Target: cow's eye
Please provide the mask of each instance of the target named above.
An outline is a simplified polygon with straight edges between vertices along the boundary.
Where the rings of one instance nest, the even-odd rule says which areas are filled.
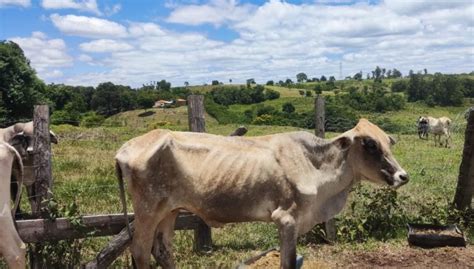
[[[377,144],[374,139],[368,138],[364,138],[363,140],[363,144],[364,148],[370,152],[374,152],[377,151]]]

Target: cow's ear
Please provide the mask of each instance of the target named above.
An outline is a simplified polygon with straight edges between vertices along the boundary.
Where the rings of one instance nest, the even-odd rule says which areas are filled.
[[[52,131],[50,129],[50,139],[51,143],[56,144],[58,144],[58,138],[56,134]]]
[[[353,142],[352,138],[346,136],[343,136],[336,138],[332,143],[337,146],[340,150],[345,151],[351,146]]]
[[[19,133],[24,131],[24,123],[16,123],[13,127],[13,129],[15,133]]]
[[[395,145],[397,142],[395,138],[389,135],[389,138],[391,145]]]

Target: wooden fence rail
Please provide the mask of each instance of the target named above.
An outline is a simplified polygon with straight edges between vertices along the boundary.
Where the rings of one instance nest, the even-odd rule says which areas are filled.
[[[16,221],[19,234],[22,239],[25,243],[38,243],[48,241],[54,241],[90,237],[94,237],[115,235],[121,232],[125,226],[125,218],[123,214],[107,214],[103,215],[98,215],[82,216],[82,225],[78,226],[71,224],[70,220],[66,218],[59,218],[55,220],[42,219],[20,220]],[[191,213],[181,213],[177,218],[175,226],[176,230],[197,229],[204,222]],[[128,215],[129,221],[133,221],[134,217],[133,213]]]

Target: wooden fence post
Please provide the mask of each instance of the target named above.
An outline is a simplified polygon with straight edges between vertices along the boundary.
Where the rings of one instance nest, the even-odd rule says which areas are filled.
[[[315,100],[315,133],[317,137],[325,138],[325,101],[322,95],[318,94]],[[336,239],[336,233],[335,222],[333,218],[324,223],[324,227],[326,234],[327,240],[334,242]]]
[[[204,95],[191,95],[187,97],[188,111],[188,116],[189,130],[193,132],[206,132],[205,126],[204,107]],[[197,227],[194,231],[195,235],[194,236],[194,247],[196,251],[209,250],[212,246],[212,241],[211,228],[203,223]]]
[[[465,140],[463,152],[461,165],[460,166],[457,187],[454,199],[455,208],[459,210],[464,210],[470,207],[472,202],[474,191],[474,110],[471,109],[468,116],[467,125],[465,132]]]
[[[325,125],[324,127],[325,121],[325,102],[324,97],[319,94],[318,94],[315,100],[315,135],[321,138],[325,138]]]
[[[51,149],[49,127],[49,107],[46,105],[36,105],[34,108],[34,116],[33,120],[34,130],[34,141],[33,148],[34,160],[33,162],[35,174],[35,180],[34,187],[35,193],[34,206],[32,207],[33,215],[38,217],[45,206],[44,199],[48,199],[51,198],[51,193],[53,181],[52,179],[51,160]],[[39,245],[35,245],[34,250],[30,255],[31,267],[35,269],[45,268],[45,266],[38,251]]]
[[[188,111],[188,118],[189,130],[193,132],[206,132],[205,126],[204,107],[204,96],[202,95],[191,95],[187,97]]]

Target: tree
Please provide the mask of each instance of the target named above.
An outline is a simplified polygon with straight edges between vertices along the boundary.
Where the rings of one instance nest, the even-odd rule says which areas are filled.
[[[394,68],[392,72],[392,77],[394,78],[398,78],[402,77],[402,73],[400,71],[395,68]]]
[[[287,102],[282,105],[282,111],[289,114],[293,113],[295,110],[295,108],[293,104],[289,102]]]
[[[287,78],[285,82],[287,86],[290,85],[294,84],[293,83],[293,81],[291,79]]]
[[[408,87],[408,82],[405,80],[397,80],[399,81],[394,81],[391,86],[392,92],[403,92],[407,91]]]
[[[188,87],[189,86],[189,82],[187,81],[184,82],[185,87]]]
[[[274,81],[272,80],[268,80],[270,81],[267,81],[266,85],[271,86],[275,85],[274,84]]]
[[[374,80],[377,81],[381,81],[382,77],[382,69],[378,66],[376,66],[376,70],[375,68],[373,75],[374,73]]]
[[[312,97],[312,91],[308,90],[306,90],[305,95],[307,97]]]
[[[229,83],[232,84],[232,79],[229,79]]]
[[[424,75],[427,75],[428,73],[428,72],[426,68],[424,68]]]
[[[2,108],[4,117],[11,119],[32,118],[33,105],[46,102],[46,98],[44,97],[45,85],[37,76],[29,61],[25,56],[21,48],[16,43],[9,41],[0,41],[0,94],[2,102]]]
[[[357,73],[353,76],[353,79],[360,81],[362,80],[362,71],[361,71]]]
[[[115,114],[119,112],[128,110],[136,108],[136,101],[134,93],[129,86],[115,85],[111,82],[106,82],[98,85],[96,90],[93,95],[91,103],[92,108],[100,114],[109,116]]]
[[[334,76],[330,76],[329,79],[330,83],[331,82],[337,81],[336,80]]]
[[[247,85],[254,84],[256,84],[256,82],[254,78],[251,78],[246,80]]]
[[[212,85],[219,85],[219,81],[217,80],[212,80]]]
[[[320,79],[320,81],[325,82],[323,81],[327,81],[327,79],[323,74]]]
[[[319,84],[315,85],[315,86],[314,90],[316,94],[321,94],[322,92],[322,86]]]
[[[303,90],[299,90],[299,94],[302,96],[304,96],[305,95],[305,91]]]
[[[168,91],[168,93],[171,89],[171,83],[166,81],[166,79],[165,81],[164,79],[160,81],[157,85],[158,90],[164,91]]]
[[[307,81],[308,78],[306,74],[302,72],[300,74],[299,72],[296,76],[297,80],[298,83],[302,83],[306,81]]]

